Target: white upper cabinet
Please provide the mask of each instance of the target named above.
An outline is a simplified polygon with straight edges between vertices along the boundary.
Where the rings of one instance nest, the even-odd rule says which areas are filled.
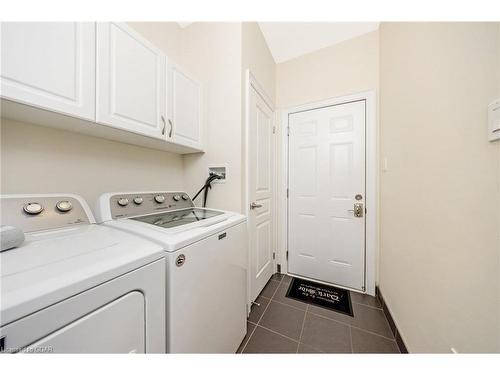
[[[199,150],[203,150],[203,102],[202,97],[203,93],[202,84],[190,76],[174,63],[170,62],[168,72],[168,123],[167,131],[170,141],[177,144],[187,146]]]
[[[95,23],[43,22],[3,22],[1,26],[1,96],[7,99],[37,107],[89,120],[95,121]]]
[[[165,54],[124,23],[97,23],[97,105],[96,114],[97,122],[146,136],[166,139],[166,89],[165,85],[166,77],[166,58]]]

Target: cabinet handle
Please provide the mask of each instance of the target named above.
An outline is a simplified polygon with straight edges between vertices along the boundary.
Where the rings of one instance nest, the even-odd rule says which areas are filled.
[[[172,136],[173,128],[173,124],[171,120],[170,119],[168,120],[170,127],[169,134],[169,138],[173,137]]]
[[[163,115],[162,114],[161,119],[163,123],[162,135],[165,135],[166,125],[165,119]]]

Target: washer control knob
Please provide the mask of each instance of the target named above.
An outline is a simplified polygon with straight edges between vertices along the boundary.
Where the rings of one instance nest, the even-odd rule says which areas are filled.
[[[183,194],[182,197],[182,199],[186,201],[187,199],[188,201],[189,197],[187,194]]]
[[[181,198],[181,196],[179,195],[174,195],[173,198],[174,201],[179,201]]]
[[[57,210],[64,213],[65,212],[70,212],[73,207],[71,202],[67,200],[64,200],[57,202],[56,205]]]
[[[163,195],[156,195],[154,198],[156,202],[161,204],[162,203],[165,201],[165,196]]]
[[[137,205],[139,205],[143,203],[143,198],[141,197],[135,197],[133,200],[133,202]]]
[[[40,204],[36,202],[31,202],[26,204],[25,204],[23,208],[24,212],[30,215],[37,215],[41,213],[44,209],[44,207]]]
[[[129,201],[127,198],[120,198],[117,202],[120,206],[124,207],[128,205]]]

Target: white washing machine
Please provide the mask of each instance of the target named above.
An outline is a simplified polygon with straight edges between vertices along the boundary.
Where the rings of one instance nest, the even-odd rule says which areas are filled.
[[[84,200],[79,196],[67,194],[51,195],[0,195],[1,211],[1,224],[21,228],[27,236],[24,243],[18,247],[0,253],[1,286],[0,303],[1,308],[0,323],[1,348],[3,352],[62,353],[94,353],[165,352],[165,259],[162,247],[150,241],[104,226],[97,225],[92,214]]]
[[[246,332],[246,291],[247,251],[246,218],[242,215],[230,212],[195,207],[188,195],[182,192],[138,192],[136,193],[110,193],[100,196],[96,210],[96,216],[99,222],[154,241],[162,246],[166,253],[167,263],[166,281],[167,297],[167,351],[171,353],[235,353]]]

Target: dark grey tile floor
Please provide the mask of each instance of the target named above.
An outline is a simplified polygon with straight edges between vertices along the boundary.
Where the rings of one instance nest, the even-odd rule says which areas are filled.
[[[291,279],[288,275],[275,274],[264,288],[256,302],[260,305],[253,305],[247,324],[247,334],[240,346],[237,353],[400,353],[386,317],[377,298],[353,292],[351,294],[354,318],[334,311],[287,298],[286,293]]]

